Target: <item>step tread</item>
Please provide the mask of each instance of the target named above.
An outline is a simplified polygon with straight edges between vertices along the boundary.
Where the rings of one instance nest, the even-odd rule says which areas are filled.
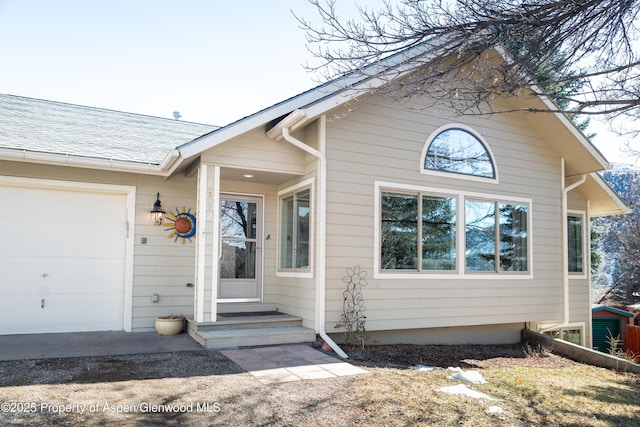
[[[302,318],[283,314],[284,315],[262,316],[243,316],[235,318],[223,318],[215,322],[203,322],[199,323],[191,321],[189,323],[189,328],[199,332],[203,332],[215,330],[219,330],[255,328],[297,327],[302,325]]]
[[[255,327],[257,328],[233,329],[226,329],[206,331],[199,331],[198,334],[205,338],[222,337],[228,337],[247,336],[256,335],[260,336],[285,334],[306,333],[311,333],[315,334],[315,332],[311,329],[300,326],[293,326],[289,327],[265,328]]]
[[[195,332],[196,336],[192,335],[197,342],[204,347],[210,349],[234,348],[247,346],[276,345],[309,342],[315,341],[316,335],[315,331],[311,329],[300,326],[298,327],[260,328],[221,330],[205,331]]]

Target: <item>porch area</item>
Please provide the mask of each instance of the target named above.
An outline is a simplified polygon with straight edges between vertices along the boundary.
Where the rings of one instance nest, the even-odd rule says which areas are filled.
[[[243,312],[239,313],[222,313],[217,315],[217,322],[197,322],[193,320],[187,320],[187,333],[199,344],[204,348],[216,350],[255,346],[312,343],[316,341],[316,334],[314,330],[302,326],[303,319],[298,317],[278,312]]]

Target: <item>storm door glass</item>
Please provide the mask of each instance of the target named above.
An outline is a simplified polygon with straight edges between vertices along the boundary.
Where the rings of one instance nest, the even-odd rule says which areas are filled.
[[[257,204],[251,202],[235,200],[223,200],[221,204],[221,220],[222,254],[220,269],[220,277],[224,279],[229,278],[243,279],[256,277],[256,236]]]

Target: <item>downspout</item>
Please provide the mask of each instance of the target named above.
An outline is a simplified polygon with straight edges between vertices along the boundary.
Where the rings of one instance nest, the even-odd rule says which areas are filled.
[[[563,312],[562,321],[560,324],[545,328],[541,331],[546,331],[560,328],[569,324],[570,314],[569,283],[568,258],[568,226],[567,222],[568,212],[568,193],[586,182],[587,174],[583,174],[580,180],[568,186],[566,185],[565,170],[565,159],[562,157],[561,169],[563,179],[562,200],[562,222],[562,268],[563,290]]]
[[[300,141],[290,135],[288,127],[284,126],[281,130],[283,139],[306,152],[315,156],[318,160],[318,218],[317,238],[316,287],[316,331],[325,342],[342,358],[348,358],[348,356],[326,332],[325,327],[325,292],[326,286],[325,282],[326,276],[326,234],[326,158],[324,154],[325,142],[326,116],[322,115],[319,120],[320,132],[318,144],[319,150],[314,149]]]

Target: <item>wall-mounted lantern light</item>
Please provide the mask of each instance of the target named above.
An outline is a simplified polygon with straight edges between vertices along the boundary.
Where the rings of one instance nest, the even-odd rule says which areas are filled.
[[[162,208],[161,203],[159,199],[159,192],[157,195],[157,199],[154,204],[152,210],[150,211],[153,224],[158,225],[162,225],[163,219],[165,212]]]

